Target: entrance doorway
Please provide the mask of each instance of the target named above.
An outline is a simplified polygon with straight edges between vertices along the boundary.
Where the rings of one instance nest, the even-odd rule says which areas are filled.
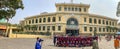
[[[79,35],[79,24],[77,20],[78,19],[73,18],[69,18],[67,21],[66,27],[67,25],[66,30],[66,34],[68,34],[70,36],[75,36]]]
[[[79,30],[67,30],[66,28],[66,34],[68,34],[70,36],[78,36],[79,34]]]

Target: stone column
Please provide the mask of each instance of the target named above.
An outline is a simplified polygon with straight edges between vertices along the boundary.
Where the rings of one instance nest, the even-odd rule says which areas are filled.
[[[8,34],[10,35],[7,37],[11,37],[12,33],[12,28],[10,26],[9,30],[10,29]]]
[[[53,38],[54,34],[54,32],[51,32],[51,38]]]

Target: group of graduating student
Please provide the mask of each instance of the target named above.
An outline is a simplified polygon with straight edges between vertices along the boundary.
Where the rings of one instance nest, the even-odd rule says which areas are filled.
[[[91,37],[81,37],[77,36],[79,37],[71,36],[66,36],[68,37],[62,36],[54,36],[53,41],[55,46],[68,47],[74,47],[72,46],[76,47],[80,47],[91,46],[93,45],[93,40],[98,40],[98,37],[97,36]],[[41,49],[42,45],[42,41],[44,41],[38,37],[37,38],[35,45],[35,49]],[[115,38],[114,41],[114,45],[115,49],[118,49],[120,46],[120,41],[119,43],[120,37],[120,36],[116,37],[113,38]]]
[[[88,46],[92,46],[92,40],[97,40],[99,38],[95,37],[80,37],[70,36],[64,37],[66,36],[54,36],[53,41],[55,46],[61,46],[68,47],[66,46],[71,47],[75,46],[73,47],[77,46],[75,47]],[[42,45],[42,41],[44,41],[38,37],[37,38],[35,45],[35,49],[41,49]]]
[[[70,47],[79,47],[88,46],[92,46],[92,42],[93,38],[95,40],[97,40],[97,37],[80,37],[70,36],[66,37],[62,36],[54,36],[54,37],[53,41],[55,46],[59,46]]]

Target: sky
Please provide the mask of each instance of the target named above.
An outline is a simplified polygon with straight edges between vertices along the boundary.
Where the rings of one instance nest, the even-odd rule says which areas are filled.
[[[13,24],[20,24],[18,23],[22,20],[24,20],[24,18],[35,15],[37,15],[43,12],[47,12],[51,13],[52,12],[56,12],[55,2],[56,3],[65,3],[63,2],[68,3],[70,3],[72,1],[70,0],[22,0],[24,5],[24,9],[22,10],[23,9],[18,9],[15,16],[11,19],[10,20],[9,22]],[[117,7],[118,3],[120,0],[73,0],[73,3],[78,3],[89,4],[90,6],[89,13],[94,14],[106,16],[112,18],[114,18],[120,20],[120,17],[117,17],[116,14]]]

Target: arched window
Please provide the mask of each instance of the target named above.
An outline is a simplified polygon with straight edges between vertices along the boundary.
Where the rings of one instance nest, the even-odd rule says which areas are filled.
[[[39,23],[43,22],[42,21],[41,17],[40,19],[39,17]]]
[[[53,16],[52,22],[55,22],[56,20],[55,16],[54,18]]]
[[[61,21],[61,17],[59,17],[59,21]]]
[[[99,24],[101,24],[101,20],[99,18]]]
[[[84,10],[85,13],[87,11],[85,7]]]
[[[48,22],[52,21],[51,20],[49,16],[48,18]]]
[[[46,22],[46,18],[43,18],[43,22]]]
[[[31,24],[31,20],[29,20],[29,24]]]
[[[92,18],[89,18],[89,23],[92,23]]]
[[[79,12],[81,12],[81,8],[79,8]]]
[[[62,9],[62,7],[59,7],[59,11],[63,10]]]
[[[34,19],[32,19],[32,23],[34,23]]]
[[[38,23],[38,19],[36,19],[36,23]]]

